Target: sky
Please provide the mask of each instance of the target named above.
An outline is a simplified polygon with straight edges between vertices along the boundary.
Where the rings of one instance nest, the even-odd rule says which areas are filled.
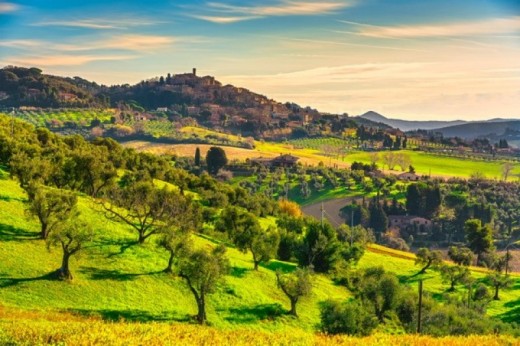
[[[293,102],[326,112],[356,115],[373,110],[390,117],[412,120],[477,120],[497,117],[520,118],[520,0],[286,0],[246,1],[228,0],[188,1],[184,0],[148,1],[0,0],[0,67],[8,65],[39,67],[46,73],[64,76],[78,76],[104,84],[131,84],[161,75],[190,72],[196,66],[198,75],[211,75],[223,83],[247,88],[281,102]]]

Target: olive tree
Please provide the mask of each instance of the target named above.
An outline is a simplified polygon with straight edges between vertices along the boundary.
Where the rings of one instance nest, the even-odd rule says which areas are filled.
[[[41,239],[47,239],[49,235],[56,227],[59,223],[63,222],[69,218],[73,212],[77,203],[77,199],[76,195],[68,191],[40,186],[34,186],[30,188],[32,197],[29,201],[26,211],[30,215],[37,218],[40,223],[40,235]]]
[[[78,214],[76,214],[73,221],[72,219],[59,223],[47,239],[47,246],[50,250],[51,247],[60,247],[62,251],[62,256],[61,267],[56,272],[58,278],[62,280],[72,280],[73,278],[70,268],[69,263],[71,257],[76,255],[84,249],[86,243],[92,239],[93,235],[93,231],[89,224],[77,219]]]
[[[222,245],[210,251],[203,249],[196,250],[188,252],[180,261],[178,269],[179,276],[185,280],[196,301],[198,310],[196,318],[199,324],[205,324],[207,320],[206,309],[206,295],[214,292],[217,286],[223,279],[229,270],[229,261],[225,255],[226,247]]]
[[[424,272],[431,267],[436,267],[442,264],[442,252],[438,250],[431,251],[426,248],[420,248],[417,253],[415,263],[417,265],[421,265],[422,269],[417,273],[417,275],[426,273]]]
[[[177,192],[170,189],[166,186],[161,189],[156,189],[151,180],[143,181],[129,181],[126,186],[112,188],[108,194],[109,198],[102,201],[100,203],[104,210],[107,218],[121,221],[127,224],[138,233],[138,243],[142,244],[149,237],[160,232],[166,225],[175,223],[182,214],[182,203],[178,203],[182,196]]]
[[[300,298],[310,295],[312,288],[311,276],[308,269],[303,269],[297,268],[293,273],[285,274],[279,271],[276,272],[277,285],[290,300],[291,308],[289,312],[292,316],[298,317],[297,313],[296,306]]]

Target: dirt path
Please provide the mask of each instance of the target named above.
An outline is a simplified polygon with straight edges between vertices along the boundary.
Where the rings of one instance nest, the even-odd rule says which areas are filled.
[[[345,206],[351,203],[354,199],[359,201],[363,198],[359,196],[349,197],[334,199],[329,200],[308,205],[301,208],[302,212],[307,215],[311,216],[319,220],[321,219],[322,212],[321,211],[322,203],[325,212],[325,216],[328,221],[335,227],[337,227],[345,222],[345,220],[340,214],[340,210]]]

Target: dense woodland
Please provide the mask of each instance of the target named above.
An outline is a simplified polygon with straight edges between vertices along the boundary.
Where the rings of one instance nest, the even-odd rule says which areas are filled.
[[[302,216],[298,205],[254,186],[231,185],[215,178],[227,163],[225,152],[219,148],[213,148],[202,158],[196,155],[193,165],[186,170],[186,163],[173,156],[156,156],[123,148],[111,139],[97,138],[89,142],[79,135],[63,137],[2,116],[0,120],[0,163],[27,193],[26,209],[29,216],[38,220],[41,227],[40,237],[48,247],[61,250],[62,261],[51,276],[56,280],[73,281],[74,271],[69,262],[70,258],[86,250],[93,237],[90,225],[78,221],[77,196],[89,196],[106,218],[129,225],[135,234],[135,246],[154,241],[171,255],[163,270],[183,279],[192,294],[197,309],[196,322],[207,323],[206,296],[215,291],[230,270],[225,244],[251,255],[253,270],[274,258],[297,263],[299,268],[291,272],[277,271],[276,284],[291,306],[288,314],[298,317],[298,302],[312,292],[314,273],[327,275],[350,292],[353,298],[343,301],[329,301],[322,305],[321,328],[324,332],[367,335],[380,325],[395,325],[410,333],[417,332],[418,294],[400,282],[396,275],[379,266],[362,270],[355,268],[368,244],[374,242],[408,242],[415,234],[386,234],[389,213],[410,213],[438,220],[438,226],[432,236],[447,239],[451,246],[448,255],[453,264],[444,262],[445,254],[423,247],[417,250],[417,276],[436,270],[445,280],[448,294],[440,301],[425,292],[422,298],[422,333],[434,335],[489,333],[518,333],[518,325],[486,317],[486,306],[492,299],[500,299],[500,292],[512,284],[508,269],[509,256],[495,253],[496,245],[510,241],[518,231],[519,183],[492,182],[476,177],[469,180],[452,180],[447,183],[431,180],[406,185],[404,204],[386,197],[384,188],[395,184],[395,178],[373,178],[370,188],[378,190],[374,197],[351,206],[356,212],[353,228],[343,225],[335,228],[327,222]],[[366,184],[365,171],[318,169],[307,173],[301,169],[294,172],[280,172],[294,178],[312,176],[314,189],[329,183]],[[197,235],[210,236],[222,244],[211,249],[196,247],[191,240]],[[486,279],[476,281],[468,268],[472,264],[489,267]],[[276,227],[264,227],[258,220],[263,217],[276,217]],[[271,173],[258,171],[267,178]]]

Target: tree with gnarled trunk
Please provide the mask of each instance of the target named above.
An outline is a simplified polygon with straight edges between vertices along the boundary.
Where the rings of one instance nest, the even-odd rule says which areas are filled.
[[[460,265],[449,265],[445,264],[440,266],[440,271],[443,282],[449,283],[450,285],[449,291],[454,291],[456,283],[463,283],[467,282],[470,278],[471,274],[468,268]]]
[[[509,275],[504,275],[498,271],[494,271],[493,273],[488,275],[486,278],[490,283],[493,287],[495,292],[493,298],[493,300],[500,300],[499,294],[499,290],[501,289],[510,287],[512,285],[512,281]]]
[[[168,251],[169,255],[168,264],[164,271],[167,273],[173,273],[173,265],[176,257],[182,256],[182,254],[191,251],[192,245],[191,234],[201,225],[201,217],[200,210],[195,203],[185,197],[179,196],[181,197],[178,202],[179,213],[182,217],[177,218],[160,230],[160,238],[158,242],[158,245]]]
[[[292,316],[298,317],[297,313],[296,306],[300,298],[310,295],[312,288],[311,276],[308,269],[302,269],[298,268],[294,273],[287,274],[283,274],[279,271],[276,272],[277,285],[290,300],[291,308],[289,312]]]
[[[73,278],[69,265],[69,261],[71,257],[76,255],[83,249],[85,244],[92,239],[93,233],[90,225],[77,219],[78,214],[76,214],[73,220],[69,220],[66,222],[60,223],[50,235],[47,241],[47,246],[49,249],[53,246],[60,246],[62,250],[62,263],[60,268],[56,272],[58,278],[62,280],[72,280]]]
[[[514,168],[514,166],[512,163],[508,162],[507,162],[502,165],[502,177],[504,181],[508,181],[507,180],[511,172]]]
[[[101,201],[100,203],[104,210],[107,218],[122,221],[138,232],[138,243],[142,244],[149,237],[160,232],[166,225],[174,223],[181,215],[183,209],[180,206],[181,195],[166,186],[161,189],[157,189],[151,181],[130,181],[127,186],[113,188],[108,194],[109,199]]]
[[[421,270],[417,273],[417,275],[426,273],[424,272],[431,267],[437,267],[442,264],[442,252],[438,250],[431,251],[426,248],[420,248],[417,253],[416,256],[415,264],[423,266]]]
[[[206,309],[206,295],[213,293],[217,285],[222,281],[224,277],[229,271],[229,260],[225,257],[226,247],[221,244],[210,252],[202,249],[193,251],[189,253],[180,261],[178,270],[179,276],[185,280],[197,303],[198,311],[196,318],[199,324],[205,324],[207,320]]]
[[[77,198],[72,192],[41,186],[32,186],[28,188],[32,197],[27,208],[27,213],[35,217],[39,220],[41,226],[40,231],[40,235],[41,239],[47,239],[49,235],[58,224],[68,219],[71,215],[77,203]]]

